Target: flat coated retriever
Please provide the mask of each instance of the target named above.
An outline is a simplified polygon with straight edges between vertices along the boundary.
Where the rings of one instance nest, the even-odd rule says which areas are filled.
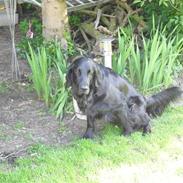
[[[124,78],[120,76],[114,72],[112,70],[94,62],[92,59],[85,57],[80,57],[75,59],[75,60],[70,66],[66,77],[67,81],[67,87],[71,86],[71,90],[74,97],[78,103],[79,108],[87,115],[87,129],[83,137],[86,138],[93,138],[94,126],[95,119],[106,116],[113,121],[117,121],[119,125],[123,130],[124,135],[129,135],[134,131],[142,129],[144,134],[150,132],[151,132],[150,121],[151,117],[154,117],[161,114],[166,106],[173,100],[181,95],[182,91],[177,87],[172,87],[162,91],[154,95],[147,98],[143,96]]]

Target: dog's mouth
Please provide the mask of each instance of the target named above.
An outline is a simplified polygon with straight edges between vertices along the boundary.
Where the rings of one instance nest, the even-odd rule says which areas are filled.
[[[89,93],[89,89],[86,89],[82,90],[84,89],[79,89],[79,95],[88,95]]]

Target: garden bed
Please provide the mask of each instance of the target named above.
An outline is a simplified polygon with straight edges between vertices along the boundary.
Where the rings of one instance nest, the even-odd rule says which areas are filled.
[[[0,30],[0,161],[6,157],[9,157],[8,154],[12,154],[14,156],[19,156],[25,154],[27,147],[33,144],[39,143],[43,143],[49,145],[58,145],[67,143],[73,139],[73,138],[81,136],[84,131],[86,123],[85,121],[81,121],[76,119],[71,121],[73,115],[67,116],[63,122],[58,120],[49,112],[44,103],[38,100],[36,95],[31,88],[29,83],[25,81],[19,82],[13,82],[11,79],[11,63],[10,65],[11,55],[10,51],[11,45],[11,41],[9,33],[9,29],[6,27],[1,27]],[[29,72],[29,69],[25,60],[19,60],[21,68],[22,74],[26,76]],[[19,39],[19,33],[15,36]]]

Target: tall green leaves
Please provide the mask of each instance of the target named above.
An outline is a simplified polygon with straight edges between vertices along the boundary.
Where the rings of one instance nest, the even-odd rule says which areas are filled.
[[[39,98],[44,100],[47,106],[51,107],[53,112],[55,113],[57,117],[62,116],[63,113],[69,98],[69,93],[65,86],[66,79],[67,63],[61,50],[59,43],[55,42],[50,46],[52,46],[51,54],[49,53],[49,49],[47,49],[46,45],[44,45],[36,50],[33,50],[31,46],[29,44],[29,52],[27,53],[27,57],[32,73],[31,78],[33,82],[33,86]]]
[[[121,30],[119,30],[119,55],[118,59],[113,62],[113,68],[120,74],[125,75],[124,70],[125,71],[130,80],[138,86],[142,91],[146,92],[151,89],[159,87],[163,85],[167,86],[172,80],[172,76],[174,67],[177,62],[182,49],[183,40],[177,41],[176,37],[172,38],[165,36],[164,32],[157,28],[147,40],[142,34],[142,40],[140,43],[135,36],[131,36],[131,38],[127,37],[127,35]]]
[[[27,58],[32,71],[32,77],[33,85],[36,91],[39,98],[39,99],[43,98],[47,105],[48,107],[50,94],[51,91],[50,84],[49,67],[48,62],[47,55],[46,51],[44,47],[39,48],[37,52],[33,51],[33,50],[29,43],[29,53],[31,54],[27,54]]]
[[[55,111],[57,117],[59,117],[61,115],[63,115],[64,109],[69,99],[69,93],[65,86],[66,86],[66,77],[67,67],[67,63],[60,49],[60,47],[58,43],[56,43],[55,46],[55,58],[54,67],[55,71],[57,74],[57,79],[55,89],[53,95],[53,108],[52,106],[53,111]]]
[[[113,68],[117,73],[121,75],[122,74],[126,71],[125,70],[127,64],[126,60],[127,60],[130,54],[131,48],[132,50],[133,42],[130,42],[129,38],[128,37],[122,29],[121,28],[121,33],[125,36],[120,36],[120,32],[118,32],[118,36],[119,52],[120,52],[119,57],[116,63],[113,62]]]

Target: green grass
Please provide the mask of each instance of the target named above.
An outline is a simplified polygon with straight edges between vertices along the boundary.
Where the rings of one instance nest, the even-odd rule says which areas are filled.
[[[6,93],[8,90],[8,88],[6,84],[4,83],[0,83],[0,94]]]
[[[109,125],[100,133],[102,134],[93,140],[76,140],[70,145],[66,147],[55,148],[53,147],[46,147],[42,145],[38,145],[31,148],[30,151],[35,156],[17,160],[14,170],[0,171],[0,182],[7,183],[34,183],[32,182],[41,183],[84,183],[97,182],[96,176],[99,171],[105,168],[115,167],[124,164],[132,164],[148,162],[157,157],[158,153],[170,143],[170,140],[177,136],[183,136],[183,107],[178,107],[174,109],[172,108],[167,109],[165,113],[160,117],[153,121],[153,131],[151,134],[144,136],[139,132],[133,134],[129,137],[120,136],[120,132],[119,128]],[[182,172],[182,169],[177,172]]]
[[[14,126],[16,130],[17,129],[21,129],[24,128],[24,122],[20,121],[17,121]]]

